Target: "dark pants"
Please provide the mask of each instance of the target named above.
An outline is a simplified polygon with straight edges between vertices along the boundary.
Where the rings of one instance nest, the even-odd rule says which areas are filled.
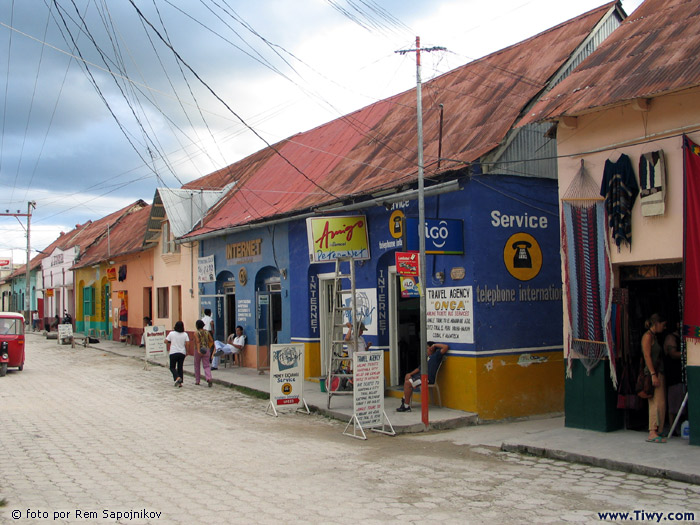
[[[173,376],[173,380],[177,380],[179,378],[183,378],[183,366],[185,358],[185,354],[179,353],[170,354],[170,369]]]

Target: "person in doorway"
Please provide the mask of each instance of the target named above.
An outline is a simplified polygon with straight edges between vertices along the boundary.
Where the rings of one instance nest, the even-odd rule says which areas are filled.
[[[666,327],[666,322],[660,315],[655,313],[645,323],[646,330],[641,341],[644,364],[644,373],[650,375],[654,389],[653,396],[648,399],[649,419],[648,425],[649,433],[646,442],[665,443],[666,439],[661,434],[665,425],[666,405],[665,379],[664,370],[663,349],[658,340],[659,335],[663,333]]]
[[[201,319],[196,322],[196,331],[194,335],[195,343],[194,361],[195,375],[195,384],[199,386],[200,382],[201,366],[204,366],[205,378],[209,387],[212,387],[212,380],[210,363],[214,345],[213,339],[209,331],[205,330],[205,324]]]
[[[56,314],[53,321],[51,322],[50,327],[50,331],[54,329],[55,328],[58,332],[58,326],[60,323],[60,318],[58,314]]]
[[[183,321],[178,321],[175,325],[173,331],[169,332],[166,337],[166,344],[169,350],[170,365],[170,369],[173,376],[175,387],[182,387],[184,373],[183,366],[187,351],[187,344],[190,340],[188,335],[185,331]]]
[[[145,335],[146,327],[151,326],[152,324],[150,317],[146,316],[143,318],[143,322],[144,330],[142,334],[141,341],[139,346],[143,348],[144,346],[145,348]]]
[[[664,340],[664,363],[665,377],[667,388],[667,400],[669,419],[669,423],[675,422],[676,417],[680,410],[685,393],[685,386],[682,380],[682,354],[680,346],[680,322],[673,323],[674,330],[671,333],[667,334]],[[680,429],[675,429],[678,434]]]
[[[239,325],[235,328],[235,333],[229,335],[225,344],[220,341],[214,341],[215,349],[215,353],[212,362],[212,369],[217,371],[221,356],[232,354],[234,358],[238,355],[240,367],[240,360],[241,354],[245,346],[245,342],[246,338],[243,332],[243,327]]]
[[[448,344],[436,343],[428,340],[427,354],[428,384],[434,384],[436,379],[438,369],[443,359],[449,348]],[[417,368],[405,375],[404,388],[404,394],[402,399],[401,406],[397,408],[397,412],[411,412],[411,401],[413,392],[419,392],[421,384],[420,368]]]
[[[37,312],[36,310],[32,312],[32,327],[33,331],[39,331],[39,326],[40,318],[39,320],[38,310]]]
[[[204,324],[204,329],[207,330],[214,338],[214,324],[213,319],[211,316],[211,309],[204,309],[204,315],[201,320]]]

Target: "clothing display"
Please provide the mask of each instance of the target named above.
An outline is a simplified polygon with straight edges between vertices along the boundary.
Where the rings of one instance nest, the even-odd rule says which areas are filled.
[[[612,235],[619,252],[621,244],[625,243],[631,248],[632,235],[631,230],[631,211],[639,191],[639,186],[637,182],[629,156],[622,154],[616,162],[606,160],[604,170],[603,178],[599,194],[605,198],[605,207],[607,215],[608,226],[612,231]]]
[[[665,214],[665,163],[663,150],[645,153],[640,157],[639,168],[639,183],[641,190],[640,195],[641,211],[643,216],[656,216]]]

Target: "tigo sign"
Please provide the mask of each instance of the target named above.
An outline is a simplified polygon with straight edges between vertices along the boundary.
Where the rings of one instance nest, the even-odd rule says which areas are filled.
[[[464,247],[463,221],[455,219],[426,219],[425,224],[425,245],[427,254],[464,254]],[[419,243],[418,218],[406,218],[406,231],[407,241],[406,248],[409,250],[419,250]]]

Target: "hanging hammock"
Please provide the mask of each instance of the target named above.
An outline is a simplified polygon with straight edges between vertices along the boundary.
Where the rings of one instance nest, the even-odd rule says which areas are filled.
[[[589,374],[601,359],[608,357],[610,361],[610,371],[613,387],[617,387],[617,380],[610,322],[612,302],[612,271],[607,234],[604,199],[599,195],[599,188],[586,171],[582,159],[581,167],[562,197],[562,247],[565,263],[565,288],[567,293],[568,337],[565,354],[568,359],[567,377],[572,377],[572,359],[578,359]]]

